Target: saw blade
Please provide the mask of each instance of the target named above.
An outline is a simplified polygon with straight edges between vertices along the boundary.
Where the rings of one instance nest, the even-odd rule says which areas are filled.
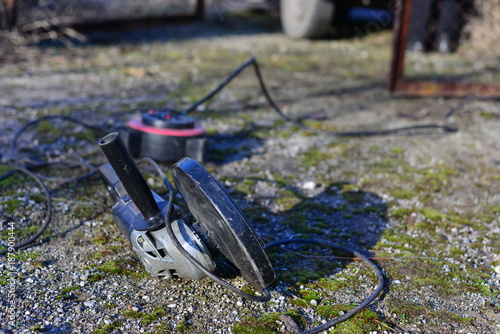
[[[208,232],[208,237],[225,256],[230,261],[240,270],[241,274],[256,290],[261,291],[272,283],[275,278],[275,274],[271,264],[262,247],[260,240],[244,215],[224,189],[206,169],[193,159],[185,157],[172,166],[172,175],[177,188],[185,200],[190,211],[194,217]]]

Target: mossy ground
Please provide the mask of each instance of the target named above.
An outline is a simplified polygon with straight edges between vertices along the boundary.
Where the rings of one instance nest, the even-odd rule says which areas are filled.
[[[271,240],[293,237],[318,238],[358,249],[375,258],[387,277],[384,295],[362,313],[333,329],[338,333],[364,333],[376,331],[493,332],[498,324],[499,289],[494,269],[500,262],[499,204],[498,133],[498,109],[493,103],[477,102],[469,112],[455,115],[459,133],[419,132],[391,136],[339,138],[305,131],[283,121],[265,104],[251,69],[247,70],[197,115],[210,134],[206,166],[228,190],[262,237]],[[391,37],[387,30],[361,39],[306,41],[284,39],[273,27],[265,35],[220,37],[209,40],[187,36],[164,40],[83,46],[68,50],[52,46],[35,50],[40,57],[1,67],[0,72],[18,78],[30,68],[30,75],[49,77],[56,74],[64,77],[63,102],[56,99],[57,94],[37,81],[3,85],[44,102],[37,107],[21,97],[7,118],[20,124],[39,116],[62,114],[97,122],[114,115],[124,122],[142,110],[170,107],[181,110],[204,95],[255,52],[270,92],[285,112],[315,130],[330,131],[383,128],[442,121],[442,112],[457,102],[453,100],[391,98],[384,91]],[[200,282],[160,281],[146,273],[113,223],[110,211],[112,203],[99,177],[75,183],[50,184],[55,206],[54,220],[41,245],[15,253],[18,263],[31,263],[18,280],[21,285],[30,273],[39,275],[40,269],[60,264],[88,277],[83,286],[76,284],[67,272],[44,278],[50,281],[68,278],[54,289],[53,299],[66,311],[116,282],[136,289],[135,294],[109,293],[115,299],[109,302],[103,291],[97,310],[112,320],[93,327],[93,333],[114,333],[134,325],[156,333],[209,333],[216,318],[231,319],[233,323],[217,324],[236,333],[275,333],[283,330],[280,316],[287,315],[303,330],[345,312],[371,292],[376,277],[357,261],[297,257],[289,253],[269,251],[278,279],[269,289],[277,296],[285,296],[283,304],[271,303],[261,308],[250,303],[236,307],[236,299],[206,280]],[[14,188],[26,181],[18,174],[0,182],[4,190],[0,213],[26,219],[19,205],[31,201],[44,204],[38,192],[20,200]],[[43,121],[34,131],[40,144],[46,145],[65,134],[64,127]],[[187,317],[168,312],[162,291],[193,306]],[[131,300],[145,305],[141,294],[147,294],[160,306],[131,311],[123,306]],[[78,148],[91,146],[97,134],[85,131],[72,137]],[[328,250],[300,248],[305,255],[350,256]],[[91,149],[82,156],[98,165],[104,158]],[[33,232],[35,226],[18,230],[19,236]],[[74,84],[64,76],[66,72],[76,77]],[[30,319],[32,331],[43,329]],[[7,276],[2,275],[0,285],[8,285]],[[41,97],[36,95],[37,90],[50,92]],[[469,300],[480,301],[469,309]],[[229,138],[220,135],[236,134],[240,135]],[[447,63],[456,56],[446,56]],[[152,181],[156,190],[162,186]]]

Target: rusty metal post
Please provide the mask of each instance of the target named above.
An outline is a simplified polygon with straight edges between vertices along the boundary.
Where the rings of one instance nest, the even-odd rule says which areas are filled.
[[[396,7],[395,20],[393,29],[394,33],[392,56],[389,75],[388,86],[389,92],[394,93],[401,82],[403,77],[404,67],[404,60],[407,43],[409,28],[409,24],[408,24],[411,13],[411,0],[397,0]]]

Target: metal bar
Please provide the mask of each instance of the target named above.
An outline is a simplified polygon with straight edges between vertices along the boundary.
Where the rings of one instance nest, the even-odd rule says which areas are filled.
[[[394,95],[415,96],[429,96],[452,97],[460,97],[473,96],[490,98],[500,96],[500,85],[494,84],[468,83],[448,83],[428,81],[419,81],[411,82],[401,80],[398,84],[394,92]]]
[[[392,56],[389,75],[388,86],[388,90],[392,93],[396,91],[398,85],[402,82],[404,69],[404,61],[409,29],[409,21],[411,13],[411,0],[398,0],[396,4],[396,12],[394,26],[394,35]]]

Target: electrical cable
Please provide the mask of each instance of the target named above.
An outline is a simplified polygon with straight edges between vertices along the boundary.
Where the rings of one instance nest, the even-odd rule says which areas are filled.
[[[285,240],[279,240],[268,244],[264,246],[265,250],[282,245],[293,243],[300,243],[317,244],[331,248],[341,250],[354,255],[360,259],[370,267],[376,273],[378,282],[374,291],[362,302],[354,308],[343,315],[309,330],[302,332],[302,334],[315,334],[320,333],[350,318],[367,306],[378,296],[383,289],[384,285],[384,279],[382,271],[367,257],[361,253],[355,250],[349,248],[325,241],[322,241],[314,239],[289,239]]]
[[[343,132],[325,131],[317,130],[309,127],[287,116],[278,106],[271,96],[263,79],[258,62],[253,56],[249,60],[244,63],[234,71],[214,89],[195,103],[179,113],[186,114],[195,110],[200,106],[213,98],[236,77],[245,69],[252,64],[262,92],[267,102],[278,115],[286,121],[299,128],[319,135],[325,135],[341,137],[356,137],[377,136],[388,135],[412,130],[425,129],[440,129],[446,132],[455,132],[459,130],[455,125],[447,122],[452,113],[466,104],[475,99],[475,97],[470,97],[455,107],[452,112],[447,112],[444,117],[445,124],[431,123],[389,129],[373,130],[347,131]]]
[[[0,250],[0,255],[4,255],[13,251],[26,246],[32,243],[41,236],[48,226],[51,220],[52,214],[52,198],[49,190],[43,182],[37,175],[26,169],[21,167],[16,167],[8,166],[15,169],[1,176],[0,177],[0,181],[4,180],[17,172],[21,172],[27,175],[37,182],[44,192],[47,203],[46,214],[42,224],[39,230],[32,236],[27,240],[21,243],[17,244],[11,246],[9,241],[8,247]]]
[[[88,162],[84,158],[80,156],[80,161],[73,164],[66,162],[42,162],[30,159],[25,160],[23,167],[30,170],[53,165],[66,165],[66,167],[84,167],[87,169],[87,173],[74,177],[58,177],[50,176],[39,173],[34,173],[41,179],[58,182],[76,182],[90,177],[95,174],[95,167]],[[62,115],[48,115],[29,122],[22,126],[15,134],[11,142],[11,150],[14,158],[22,156],[18,149],[18,141],[22,134],[23,134],[29,129],[44,121],[62,120],[78,125],[90,130],[97,131],[101,136],[103,133],[103,126],[98,126],[87,124],[75,118]]]

